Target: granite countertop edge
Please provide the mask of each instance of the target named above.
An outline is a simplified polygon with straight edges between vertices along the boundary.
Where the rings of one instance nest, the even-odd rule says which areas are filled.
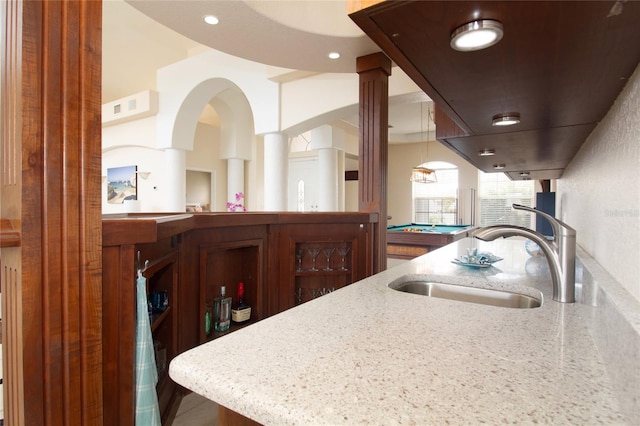
[[[464,239],[183,353],[170,362],[170,375],[177,383],[262,424],[404,424],[525,422],[546,424],[585,423],[628,424],[616,396],[615,385],[584,319],[595,308],[581,304],[563,304],[551,301],[551,279],[546,259],[529,257],[520,238],[486,242]],[[510,309],[453,301],[403,293],[389,288],[390,281],[415,278],[543,296],[543,306],[533,309]],[[487,269],[466,268],[450,262],[471,247],[505,258]]]

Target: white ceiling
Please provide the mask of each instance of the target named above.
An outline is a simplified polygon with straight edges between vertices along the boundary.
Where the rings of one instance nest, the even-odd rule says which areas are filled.
[[[156,89],[156,69],[189,57],[189,53],[211,48],[250,60],[277,67],[315,72],[350,73],[355,72],[356,58],[380,50],[347,16],[347,0],[212,0],[206,1],[186,0],[103,0],[103,104],[148,89]],[[390,141],[403,142],[415,140],[427,127],[426,120],[420,120],[420,103],[413,103],[389,106]],[[215,27],[204,24],[201,18],[206,14],[213,14],[221,20]],[[337,60],[329,60],[327,53],[338,50],[342,56]],[[357,127],[357,115],[343,119]],[[393,72],[402,72],[395,67]]]

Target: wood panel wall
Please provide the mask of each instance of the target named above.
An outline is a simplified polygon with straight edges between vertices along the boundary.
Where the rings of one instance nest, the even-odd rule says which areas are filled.
[[[4,22],[2,84],[2,218],[12,224],[20,238],[12,247],[2,246],[3,326],[5,332],[4,359],[5,425],[85,425],[102,423],[101,234],[101,122],[100,118],[101,82],[101,2],[66,1],[62,2],[8,0],[2,3]]]

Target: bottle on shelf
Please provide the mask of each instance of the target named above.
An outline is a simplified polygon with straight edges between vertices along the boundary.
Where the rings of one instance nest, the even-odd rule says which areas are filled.
[[[211,334],[213,330],[213,308],[211,304],[207,303],[205,305],[205,333],[208,338]]]
[[[231,313],[233,322],[238,323],[242,323],[246,322],[250,320],[251,312],[251,307],[244,302],[244,283],[240,282],[238,286],[238,299],[237,304],[233,305]]]
[[[215,331],[221,332],[228,331],[230,327],[231,317],[231,305],[232,301],[231,297],[226,297],[226,287],[221,285],[221,296],[214,298],[214,327]]]

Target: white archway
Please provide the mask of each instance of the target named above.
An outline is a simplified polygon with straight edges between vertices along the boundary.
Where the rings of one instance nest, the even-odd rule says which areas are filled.
[[[208,103],[214,108],[220,119],[220,158],[227,161],[226,181],[227,192],[224,196],[228,202],[236,202],[236,193],[246,194],[244,178],[245,174],[245,162],[252,159],[253,147],[255,143],[253,114],[247,98],[239,87],[229,80],[221,78],[211,78],[198,83],[189,91],[180,104],[171,125],[171,136],[168,141],[164,139],[165,152],[172,155],[172,167],[168,168],[172,173],[166,174],[167,185],[173,187],[172,196],[168,203],[169,210],[181,209],[186,203],[186,182],[183,182],[186,174],[186,161],[184,155],[180,156],[176,152],[192,151],[199,118]],[[167,124],[164,119],[158,119],[158,129],[166,128]],[[164,134],[158,131],[159,141],[164,138]]]

